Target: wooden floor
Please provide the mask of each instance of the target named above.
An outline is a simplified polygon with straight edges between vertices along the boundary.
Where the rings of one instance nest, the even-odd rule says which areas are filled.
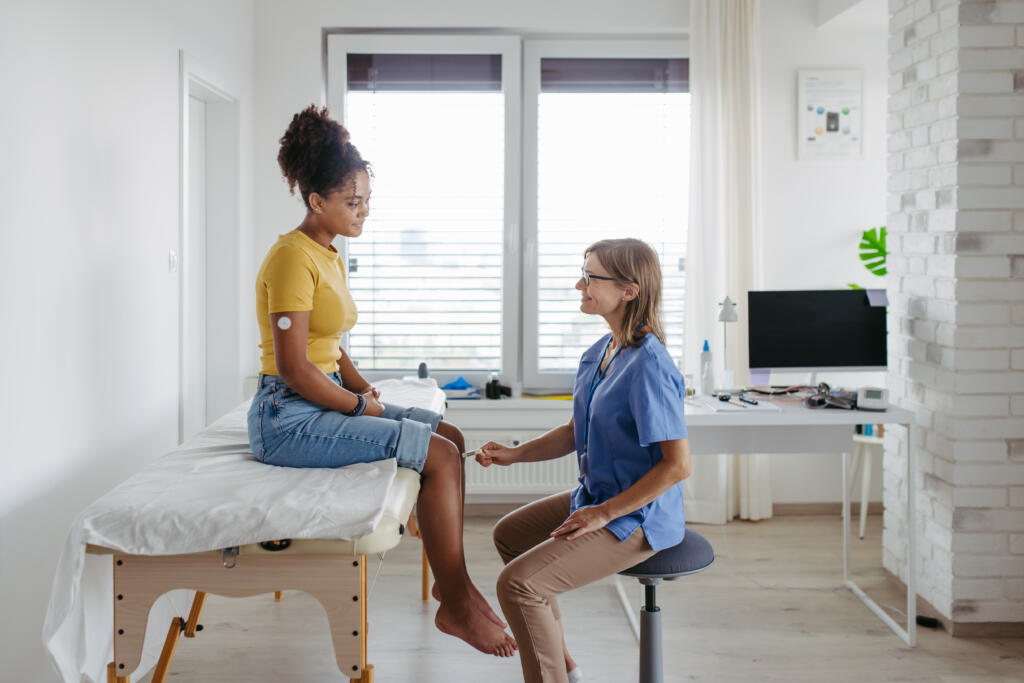
[[[925,681],[950,683],[1024,681],[1024,639],[954,639],[941,630],[919,629],[919,646],[912,651],[841,585],[839,519],[789,516],[757,523],[733,523],[724,528],[692,526],[710,540],[719,558],[708,571],[660,587],[658,600],[663,610],[666,682],[709,681],[720,683],[747,681]],[[202,622],[206,628],[195,638],[180,641],[169,680],[219,682],[283,681],[348,682],[335,667],[325,615],[312,597],[287,591],[281,604],[269,595],[243,599],[209,598]],[[510,683],[521,680],[518,660],[486,657],[432,628],[433,606],[419,602],[419,541],[408,539],[388,554],[370,595],[370,657],[378,683],[470,683]],[[609,581],[570,592],[561,602],[570,644],[588,683],[636,681],[637,645]],[[905,596],[884,580],[880,558],[880,516],[872,515],[865,541],[854,540],[853,567],[856,581],[881,604],[897,608],[905,607]],[[493,583],[501,565],[489,539],[494,518],[469,517],[466,538],[471,575],[495,605]],[[632,581],[626,587],[639,601],[639,592]],[[370,565],[371,583],[378,566],[376,559]]]

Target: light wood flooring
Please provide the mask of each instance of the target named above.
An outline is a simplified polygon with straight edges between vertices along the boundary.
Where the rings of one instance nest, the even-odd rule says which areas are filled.
[[[918,648],[910,649],[841,584],[840,521],[832,516],[787,516],[757,523],[734,522],[725,527],[693,525],[715,546],[718,561],[707,571],[663,585],[657,592],[663,615],[666,682],[823,681],[833,682],[922,681],[949,683],[1024,681],[1024,639],[955,639],[943,631],[919,628]],[[181,639],[168,680],[219,683],[265,681],[348,682],[335,666],[324,611],[306,594],[288,591],[279,604],[269,595],[235,600],[210,596],[202,619],[205,629],[194,639]],[[420,542],[406,538],[385,560],[370,595],[370,662],[375,666],[377,683],[512,683],[521,680],[518,660],[487,657],[433,628],[434,605],[419,602]],[[610,581],[583,587],[561,599],[568,641],[588,683],[637,681],[638,648]],[[881,566],[880,515],[871,515],[865,541],[852,540],[854,580],[881,604],[902,609],[905,595],[885,579]],[[495,606],[493,583],[501,564],[489,540],[494,517],[467,518],[466,543],[471,575]],[[639,606],[639,591],[631,579],[626,587]],[[370,565],[371,583],[379,563],[375,558]]]

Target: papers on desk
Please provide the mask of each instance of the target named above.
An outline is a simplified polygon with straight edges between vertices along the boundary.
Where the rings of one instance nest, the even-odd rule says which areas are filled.
[[[701,396],[697,396],[687,399],[687,403],[695,407],[705,408],[715,412],[727,412],[758,411],[765,412],[778,411],[781,409],[775,404],[765,400],[759,400],[757,404],[742,403],[734,399],[730,401],[722,401],[715,397]]]

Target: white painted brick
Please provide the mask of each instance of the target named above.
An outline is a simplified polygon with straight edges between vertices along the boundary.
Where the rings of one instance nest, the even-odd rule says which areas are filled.
[[[955,530],[964,531],[1003,532],[1013,532],[1024,528],[1024,510],[1004,509],[960,508],[954,511],[954,521],[953,526]]]
[[[958,52],[946,52],[937,56],[937,68],[939,74],[947,74],[956,70],[959,67]]]
[[[1015,507],[1024,508],[1024,487],[1009,487],[1009,507]],[[1021,540],[1024,540],[1024,535],[1020,535]]]
[[[942,526],[930,519],[924,519],[925,528],[924,531],[925,539],[933,545],[946,550],[951,549],[953,532],[949,527]]]
[[[1010,323],[1010,306],[1005,303],[957,303],[955,314],[957,323],[968,325],[1000,325]]]
[[[959,208],[964,209],[1024,209],[1024,193],[1018,188],[971,187],[960,187],[958,194]]]
[[[954,237],[943,237],[938,240],[937,253],[942,253],[942,239],[955,239],[955,249],[957,253],[973,252],[977,254],[991,254],[995,255],[1014,254],[1024,254],[1024,234],[1015,233],[958,235]],[[1019,299],[1024,302],[1024,296]]]
[[[1019,46],[1024,46],[1024,27],[1018,27],[1016,32],[1017,36],[1016,44]]]
[[[1010,26],[959,26],[959,47],[964,48],[972,48],[1009,47],[1014,45],[1015,39],[1014,27]]]
[[[1011,397],[1011,414],[1015,416],[1024,416],[1024,395],[1020,395]],[[1019,459],[1024,463],[1024,458]]]
[[[1024,282],[1004,281],[989,282],[973,281],[957,281],[955,287],[958,300],[971,302],[976,301],[1015,301],[1024,300]]]
[[[909,149],[903,154],[905,169],[928,168],[940,163],[938,151],[935,147]],[[923,207],[908,207],[911,208],[925,208]]]
[[[952,548],[953,553],[963,552],[975,554],[1006,554],[1008,547],[1008,538],[1006,534],[1001,534],[958,532],[954,532],[952,542]]]
[[[1006,505],[1007,493],[1005,488],[993,487],[954,487],[954,503],[956,507],[985,508],[998,508]]]
[[[958,79],[960,91],[967,94],[1008,94],[1013,92],[1013,76],[1010,72],[968,71],[958,71]]]
[[[1018,558],[1006,556],[959,554],[953,558],[953,572],[956,577],[1003,577],[1020,575],[1024,571],[1024,567]]]
[[[959,39],[957,27],[951,27],[941,30],[930,38],[929,43],[929,51],[931,55],[940,56],[954,50],[958,47]]]
[[[974,117],[981,117],[990,116],[994,117],[1003,116],[1012,117],[1019,116],[1021,111],[1024,111],[1024,95],[985,96],[981,95],[963,95],[957,101],[958,112],[961,116]],[[909,94],[906,95],[909,101]]]
[[[1000,601],[967,601],[967,605],[961,611],[957,611],[959,603],[954,602],[953,611],[957,621],[961,622],[984,623],[1009,622],[1019,622],[1022,614],[1024,614],[1024,601],[1002,600]]]
[[[991,462],[1004,463],[1008,461],[1008,451],[1006,441],[1002,440],[978,441],[958,440],[953,443],[953,457],[958,463],[977,462]]]
[[[957,142],[957,153],[959,161],[999,162],[1014,163],[1024,159],[1024,143],[1018,141],[962,140]]]
[[[955,577],[952,582],[952,593],[960,600],[966,599],[973,600],[995,600],[1004,597],[1004,582],[1002,578],[977,579],[957,578]]]
[[[1009,417],[1009,396],[967,396],[957,395],[952,398],[953,410],[956,414],[971,417],[985,416],[994,417]]]
[[[956,349],[954,356],[954,365],[957,370],[1005,370],[1010,368],[1010,358],[1008,349],[988,350],[976,350]]]
[[[962,185],[1011,185],[1011,169],[1006,166],[970,164],[964,163],[957,168],[958,182]]]
[[[938,114],[940,119],[950,118],[957,115],[957,109],[958,99],[956,94],[952,94],[938,99]],[[950,73],[945,75],[944,79],[949,80],[954,78],[954,74]],[[938,96],[934,93],[930,93],[934,97]]]
[[[955,300],[956,294],[956,281],[948,279],[938,279],[935,283],[935,297],[946,300]]]
[[[1014,369],[1020,369],[1024,370],[1024,349],[1013,349],[1011,352],[1011,360],[1010,367]]]
[[[1018,212],[1014,215],[1013,224],[1013,229],[1015,230],[1024,232],[1024,212]]]
[[[936,102],[928,102],[918,106],[912,107],[904,112],[903,117],[905,128],[911,128],[932,123],[938,120],[938,106]],[[1012,77],[1008,74],[993,74],[981,72],[975,72],[979,79],[977,87],[988,87],[993,88],[1001,86],[1001,83],[996,83],[991,77],[1005,76],[1010,78],[1010,85],[1012,89]]]
[[[1024,534],[1012,534],[1010,537],[1010,552],[1013,554],[1024,554]]]
[[[1018,186],[1024,186],[1024,165],[1016,165],[1013,169],[1013,183]],[[1024,133],[1024,125],[1021,125],[1022,131]]]
[[[956,385],[957,393],[971,394],[1012,393],[1018,391],[1020,387],[1024,385],[1024,372],[962,372],[957,374]]]
[[[1012,578],[1005,581],[1005,597],[1006,597],[1012,600],[1024,600],[1024,579],[1018,578]]]
[[[904,111],[911,105],[911,95],[910,91],[891,92],[891,90],[887,102],[887,111],[892,113]]]
[[[957,51],[958,66],[963,69],[977,70],[994,69],[1010,70],[1024,68],[1024,50],[1011,48],[1003,49],[974,49],[968,48]]]
[[[958,212],[956,220],[957,230],[969,232],[998,232],[1011,230],[1013,225],[1013,213],[1009,211],[973,210]]]
[[[945,141],[938,144],[937,158],[939,164],[949,164],[958,162],[961,156],[960,147],[960,141]]]
[[[927,257],[927,274],[936,277],[953,277],[958,274],[959,266],[957,262],[957,257],[952,255],[936,255]],[[1007,272],[1009,269],[1009,261],[1007,258]]]
[[[1024,468],[1014,463],[1004,463],[1002,464],[954,464],[952,483],[955,487],[970,486],[1011,486],[1024,485]],[[1024,528],[1024,510],[1022,510],[1019,517],[1021,524],[1020,528]]]
[[[955,347],[969,349],[1024,347],[1024,328],[1007,326],[994,327],[982,326],[959,326],[955,334]]]
[[[962,278],[1005,278],[1010,276],[1010,258],[1006,256],[960,256],[955,258],[955,276]],[[950,273],[943,273],[944,276]]]
[[[950,121],[954,130],[954,134],[958,134],[961,139],[1008,139],[1014,137],[1012,120],[1003,119],[992,119],[962,118],[955,122]],[[933,141],[945,140],[953,135],[948,135],[940,138],[933,137]],[[945,121],[935,125],[942,125],[948,123]]]

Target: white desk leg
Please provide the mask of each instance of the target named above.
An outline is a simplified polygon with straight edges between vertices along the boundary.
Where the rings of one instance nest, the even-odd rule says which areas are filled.
[[[842,547],[843,579],[844,583],[849,582],[849,547],[850,541],[849,537],[850,497],[848,485],[849,463],[849,453],[845,451],[842,454],[842,488],[843,492],[842,511],[842,523],[843,527],[842,536]]]
[[[844,486],[843,517],[843,568],[845,585],[877,616],[911,647],[916,646],[916,527],[915,481],[914,477],[916,460],[911,444],[911,426],[907,426],[907,484],[908,488],[906,518],[907,522],[907,626],[905,630],[871,598],[864,593],[848,576],[849,571],[848,558],[849,532],[849,492],[846,486],[846,477],[847,453],[843,453],[843,482]]]

